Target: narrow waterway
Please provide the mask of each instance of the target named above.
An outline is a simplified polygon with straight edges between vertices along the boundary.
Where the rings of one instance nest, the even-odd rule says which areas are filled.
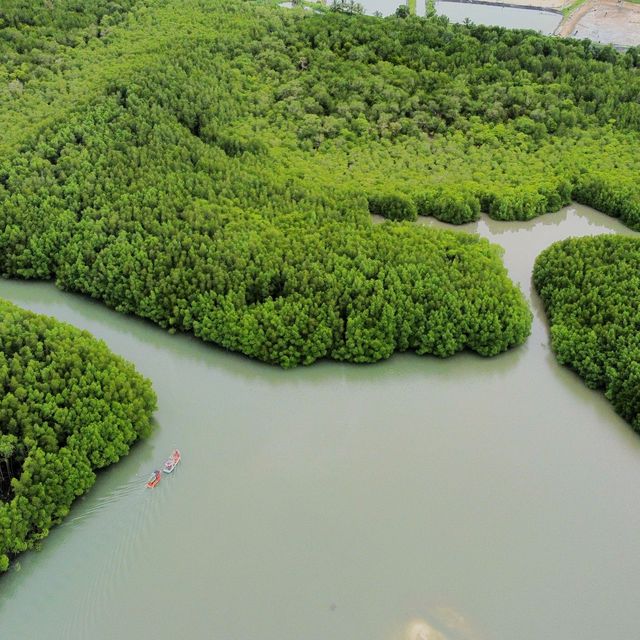
[[[543,315],[529,284],[534,257],[553,241],[572,235],[631,232],[616,221],[587,208],[575,206],[525,224],[483,221],[465,227],[505,247],[504,262],[532,302],[536,317],[528,344],[491,360],[465,353],[447,360],[403,355],[369,367],[326,362],[288,372],[269,367],[116,313],[93,301],[58,291],[51,284],[0,281],[0,296],[89,330],[151,378],[159,398],[156,432],[120,463],[100,476],[97,484],[44,543],[41,552],[26,553],[0,581],[0,639],[82,640],[204,638],[223,640],[425,640],[425,621],[450,640],[628,640],[637,637],[640,621],[637,595],[640,584],[640,440],[598,393],[589,391],[573,373],[557,365],[550,351]],[[180,466],[154,490],[144,490],[144,479],[177,445],[184,455]]]

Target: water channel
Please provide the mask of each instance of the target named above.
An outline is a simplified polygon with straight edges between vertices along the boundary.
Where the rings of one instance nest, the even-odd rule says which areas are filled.
[[[547,35],[551,35],[561,22],[562,15],[557,12],[520,7],[513,7],[485,4],[478,4],[467,1],[437,0],[435,6],[437,14],[447,16],[451,22],[461,23],[468,19],[473,23],[517,29],[531,29]],[[407,4],[402,0],[360,0],[359,3],[364,7],[365,13],[372,15],[376,13],[386,16],[393,15],[400,4]],[[416,14],[423,17],[426,12],[426,4],[424,0],[417,0],[416,7]],[[289,6],[285,2],[280,6]]]
[[[444,0],[437,0],[436,5],[436,12],[449,18],[451,22],[461,23],[468,19],[473,23],[517,29],[531,29],[550,36],[561,22],[562,15],[554,12],[524,8],[475,4],[468,2],[459,2]]]
[[[285,372],[118,314],[91,300],[57,291],[51,284],[0,280],[0,297],[91,331],[152,379],[159,401],[156,432],[106,473],[37,551],[25,554],[0,581],[0,637],[15,640],[107,640],[195,638],[226,640],[428,640],[426,622],[450,640],[628,640],[637,636],[640,620],[637,597],[640,580],[640,440],[612,410],[606,400],[553,360],[541,308],[529,285],[533,259],[543,248],[562,237],[610,232],[630,234],[620,223],[585,207],[575,206],[527,223],[503,223],[486,220],[464,227],[504,246],[507,268],[532,302],[536,318],[528,344],[491,360],[464,353],[445,361],[406,354],[372,366],[355,366],[327,362]],[[183,463],[153,491],[142,488],[147,475],[177,445],[182,449]]]

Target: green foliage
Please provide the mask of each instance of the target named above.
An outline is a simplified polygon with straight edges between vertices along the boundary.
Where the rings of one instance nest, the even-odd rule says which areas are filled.
[[[562,9],[562,14],[567,18],[586,2],[588,0],[575,0],[570,4]]]
[[[628,178],[624,175],[618,175],[611,173],[592,171],[580,179],[574,192],[575,198],[579,202],[588,204],[614,217],[618,217],[628,226],[635,229],[640,228],[640,199],[635,197],[638,187],[638,181]]]
[[[20,309],[0,300],[0,572],[7,569],[10,557],[30,548],[67,514],[73,501],[89,489],[95,481],[95,471],[115,462],[129,451],[130,446],[139,438],[148,434],[151,428],[151,415],[157,402],[148,381],[137,374],[132,365],[110,353],[105,344],[70,326]]]
[[[414,142],[390,139],[400,123],[394,110],[396,84],[405,96],[412,73],[371,50],[348,74],[342,57],[337,69],[331,41],[312,43],[315,20],[267,7],[192,0],[188,2],[149,3],[150,8],[116,29],[99,53],[104,62],[91,80],[94,91],[91,101],[71,110],[63,94],[53,96],[65,108],[45,128],[27,130],[0,163],[0,271],[7,276],[55,278],[59,286],[89,294],[124,312],[139,314],[171,330],[190,331],[202,338],[267,362],[290,366],[326,357],[357,362],[375,361],[405,349],[445,356],[467,348],[490,356],[525,341],[531,318],[521,294],[508,279],[497,252],[482,241],[420,228],[371,225],[369,209],[397,220],[416,218],[414,190],[404,176],[387,170],[407,146],[407,162],[430,141],[416,128]],[[327,14],[341,38],[363,28],[371,46],[382,33],[367,17]],[[477,212],[477,200],[442,187],[457,218]],[[124,43],[143,52],[145,43],[154,53],[134,56],[128,69],[115,54]],[[368,85],[364,93],[350,86],[354,72]],[[388,95],[380,96],[379,71],[390,81]],[[96,55],[88,43],[80,70]],[[79,70],[67,82],[88,82]],[[372,172],[371,159],[381,164]]]
[[[330,10],[334,12],[343,13],[349,15],[362,15],[364,12],[364,7],[359,3],[355,2],[355,0],[332,0]]]
[[[568,365],[581,376],[589,387],[603,390],[615,409],[635,430],[640,432],[640,273],[640,239],[604,235],[594,237],[571,239],[556,243],[539,255],[534,268],[534,284],[544,303],[551,325],[552,347],[560,363]]]
[[[507,279],[498,254],[477,241],[421,229],[371,225],[370,211],[400,221],[427,214],[455,224],[477,220],[480,209],[501,220],[525,220],[561,207],[573,197],[640,226],[638,59],[635,50],[623,56],[587,42],[548,38],[531,32],[452,24],[440,18],[377,19],[337,11],[316,15],[255,3],[209,0],[149,0],[122,4],[107,37],[82,38],[72,46],[61,45],[73,4],[61,4],[59,21],[15,19],[3,33],[14,64],[27,51],[13,44],[14,31],[32,33],[56,49],[56,73],[39,75],[36,65],[24,69],[24,92],[7,93],[0,109],[0,126],[7,134],[0,169],[0,271],[6,276],[55,278],[59,286],[91,295],[122,311],[141,315],[171,330],[185,331],[265,361],[291,366],[325,357],[371,362],[403,349],[442,355],[469,348],[488,355],[524,341],[530,317],[522,297]],[[103,23],[104,12],[97,0],[80,29]],[[357,4],[343,3],[349,13]]]
[[[369,209],[370,213],[379,215],[389,219],[398,221],[403,220],[414,221],[417,217],[417,210],[415,202],[410,198],[404,195],[397,193],[378,193],[369,196],[368,201]]]
[[[461,224],[477,220],[480,215],[480,202],[478,198],[463,189],[448,185],[427,188],[415,196],[415,201],[418,214],[422,216],[432,216],[439,220],[453,224]]]
[[[0,59],[3,65],[2,70],[9,82],[17,82],[24,89],[24,84],[35,78],[51,77],[65,68],[65,61],[62,56],[69,50],[88,45],[93,40],[101,40],[108,38],[113,27],[122,22],[134,5],[144,3],[134,0],[121,0],[117,3],[107,0],[58,0],[47,2],[40,0],[3,0],[0,10]]]

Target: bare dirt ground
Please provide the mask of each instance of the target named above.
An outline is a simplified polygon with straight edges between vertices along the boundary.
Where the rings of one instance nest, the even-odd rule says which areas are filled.
[[[591,39],[596,42],[626,46],[640,45],[640,5],[614,0],[590,0],[585,4],[581,6],[562,23],[556,32],[557,35]]]
[[[640,45],[640,4],[614,0],[589,0],[563,20],[554,34],[565,37],[587,38],[597,42],[625,47]],[[492,4],[518,6],[559,11],[572,4],[573,0],[491,0]]]

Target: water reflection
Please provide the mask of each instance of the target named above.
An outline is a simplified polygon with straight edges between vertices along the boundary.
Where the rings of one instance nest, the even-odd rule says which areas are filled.
[[[433,608],[432,614],[428,619],[416,617],[404,626],[401,631],[393,636],[391,640],[484,640],[483,636],[476,630],[466,617],[450,605],[440,605]]]
[[[434,628],[424,620],[415,620],[410,622],[404,635],[403,640],[448,640],[445,636]]]
[[[424,379],[434,375],[448,377],[447,362],[462,361],[470,372],[477,371],[477,375],[485,375],[486,363],[502,364],[490,367],[496,372],[506,371],[518,361],[520,354],[515,350],[490,359],[471,353],[460,353],[446,360],[420,357],[413,354],[398,354],[384,363],[366,364],[337,363],[332,361],[321,361],[309,367],[301,367],[291,370],[283,370],[226,350],[186,334],[169,335],[166,331],[147,320],[110,311],[101,303],[78,294],[61,292],[50,283],[12,280],[0,280],[0,295],[23,307],[38,313],[46,314],[82,327],[103,338],[114,352],[128,359],[143,346],[146,357],[139,367],[147,375],[152,375],[154,369],[147,364],[150,354],[154,354],[154,361],[166,361],[168,353],[173,362],[182,361],[192,366],[196,363],[204,369],[222,369],[225,375],[269,386],[295,386],[306,383],[339,380],[365,385],[373,379],[390,375],[406,379],[418,377]],[[128,338],[122,347],[123,337]]]

